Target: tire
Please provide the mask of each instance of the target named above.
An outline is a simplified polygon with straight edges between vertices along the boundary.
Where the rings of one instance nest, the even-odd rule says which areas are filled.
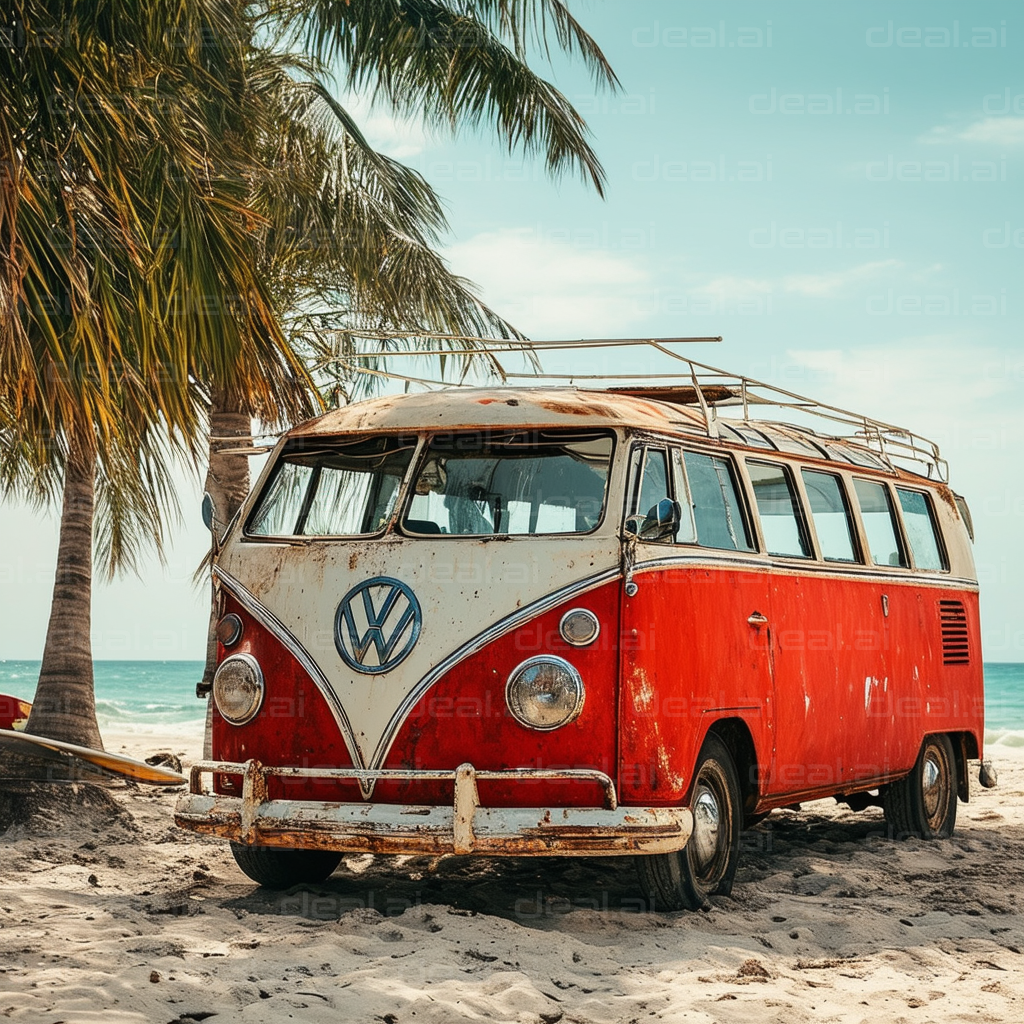
[[[895,838],[901,839],[913,837],[925,839],[948,838],[954,832],[957,810],[957,768],[953,745],[948,735],[941,734],[926,737],[914,767],[909,774],[886,787],[883,797],[884,816]]]
[[[737,773],[729,750],[715,734],[706,737],[697,761],[690,806],[694,816],[694,830],[686,847],[678,852],[637,857],[637,867],[641,886],[653,909],[670,910],[697,910],[706,906],[710,895],[730,895],[737,864],[742,816],[742,806]]]
[[[294,849],[283,849],[248,845],[231,841],[230,846],[237,865],[249,878],[265,888],[280,890],[299,884],[315,884],[325,881],[337,867],[341,860],[341,854],[333,851]]]

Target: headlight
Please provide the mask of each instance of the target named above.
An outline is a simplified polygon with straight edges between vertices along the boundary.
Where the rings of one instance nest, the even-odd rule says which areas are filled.
[[[528,659],[516,668],[509,677],[506,687],[506,702],[511,713],[524,726],[539,730],[552,730],[571,722],[579,715],[583,707],[585,692],[580,674],[570,663],[556,656],[546,655]]]
[[[576,608],[565,613],[560,622],[559,629],[564,640],[571,645],[581,647],[589,645],[597,639],[600,631],[599,621],[594,613],[586,609]]]
[[[261,706],[264,694],[264,683],[262,671],[256,659],[248,654],[241,653],[232,656],[222,661],[215,674],[213,684],[213,695],[219,711],[228,722],[235,725],[244,724],[253,718]]]

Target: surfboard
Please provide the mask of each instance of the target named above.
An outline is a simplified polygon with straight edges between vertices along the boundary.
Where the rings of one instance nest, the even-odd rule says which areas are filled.
[[[0,729],[0,748],[12,750],[25,755],[40,757],[49,760],[62,760],[69,755],[108,772],[131,778],[138,782],[153,785],[181,785],[187,781],[184,777],[168,769],[152,765],[127,757],[69,743],[37,736],[18,731]]]
[[[16,697],[0,693],[0,729],[14,730],[23,730],[31,710],[31,704]]]

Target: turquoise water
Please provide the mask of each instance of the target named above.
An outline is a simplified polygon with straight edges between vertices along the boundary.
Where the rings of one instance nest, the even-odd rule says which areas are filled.
[[[195,687],[202,677],[204,666],[202,661],[95,661],[94,668],[98,723],[101,727],[146,726],[163,727],[204,721],[206,703],[195,697]],[[0,661],[0,692],[31,700],[35,689],[40,663],[36,661]]]
[[[112,727],[144,725],[163,726],[203,722],[206,702],[195,699],[195,685],[202,677],[203,663],[198,661],[97,661],[94,666],[99,725]],[[997,739],[1017,745],[1024,745],[1024,663],[989,663],[985,665],[986,707],[986,730],[989,743]],[[38,661],[0,661],[0,691],[30,700],[34,692],[39,666]]]

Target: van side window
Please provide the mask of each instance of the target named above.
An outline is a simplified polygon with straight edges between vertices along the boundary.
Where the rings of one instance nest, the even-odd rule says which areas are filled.
[[[801,508],[793,484],[786,467],[778,464],[763,463],[748,460],[747,465],[761,522],[765,543],[769,554],[786,557],[811,558],[813,554],[804,526]]]
[[[636,514],[645,515],[662,499],[671,496],[668,480],[668,470],[665,450],[649,448],[646,449],[640,491],[636,509]]]
[[[680,507],[681,519],[675,538],[677,544],[692,544],[697,542],[696,529],[693,518],[693,506],[689,496],[689,492],[683,462],[683,454],[680,448],[674,447],[671,450],[671,458],[675,497]]]
[[[874,564],[906,567],[908,563],[899,539],[898,529],[888,489],[882,484],[855,477],[854,485],[868,542],[871,557]]]
[[[649,447],[644,449],[643,466],[638,492],[633,511],[635,515],[645,516],[655,508],[661,500],[673,497],[669,479],[669,471],[667,453],[664,449]],[[673,537],[663,537],[660,542],[671,542]]]
[[[857,562],[857,557],[852,516],[841,478],[831,473],[802,469],[802,475],[819,543],[824,561]]]
[[[931,503],[925,493],[896,487],[903,514],[903,519],[911,551],[916,568],[920,569],[940,571],[949,569],[939,537]]]
[[[697,543],[703,546],[730,550],[753,551],[753,546],[737,493],[734,475],[728,459],[685,451],[684,460],[697,534]]]

